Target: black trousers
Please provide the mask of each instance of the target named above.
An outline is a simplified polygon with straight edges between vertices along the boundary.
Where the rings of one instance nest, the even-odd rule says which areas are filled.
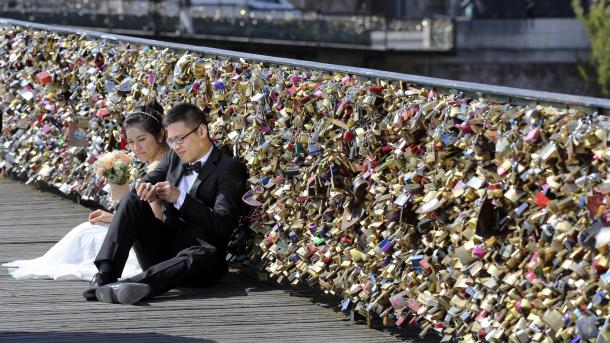
[[[151,296],[160,295],[175,287],[197,287],[211,285],[219,281],[228,269],[225,260],[225,256],[220,256],[217,249],[206,241],[199,238],[188,228],[171,226],[156,218],[149,204],[140,200],[135,193],[129,192],[121,200],[111,223],[104,241],[95,261],[96,267],[103,261],[109,261],[113,267],[117,277],[121,276],[131,248],[133,247],[143,272],[128,279],[125,281],[144,283],[150,285],[152,291]]]

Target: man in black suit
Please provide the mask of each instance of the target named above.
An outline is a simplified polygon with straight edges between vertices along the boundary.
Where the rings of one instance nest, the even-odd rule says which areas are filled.
[[[167,134],[167,142],[171,149],[155,170],[144,177],[120,202],[95,263],[99,271],[95,276],[90,287],[83,294],[86,299],[115,303],[132,304],[144,299],[159,295],[177,286],[202,286],[216,283],[228,270],[225,259],[227,244],[231,233],[237,225],[243,207],[241,198],[245,191],[247,171],[243,164],[218,150],[209,139],[207,122],[204,114],[196,105],[182,102],[170,109],[163,121]],[[132,245],[144,272],[121,282],[115,282],[121,275]],[[156,219],[148,203],[159,199],[163,201],[165,221]]]

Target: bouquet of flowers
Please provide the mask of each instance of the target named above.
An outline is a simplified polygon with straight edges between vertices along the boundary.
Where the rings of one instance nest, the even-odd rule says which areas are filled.
[[[128,183],[132,175],[133,170],[132,165],[133,159],[126,151],[116,150],[105,154],[98,159],[93,165],[95,173],[100,177],[103,177],[107,183],[119,185],[124,185]]]

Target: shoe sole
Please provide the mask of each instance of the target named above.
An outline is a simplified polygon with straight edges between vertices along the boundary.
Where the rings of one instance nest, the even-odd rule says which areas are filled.
[[[117,303],[131,305],[139,301],[150,294],[151,290],[150,286],[146,284],[136,283],[123,283],[119,285],[105,286],[98,287],[95,293],[97,300],[108,303]]]
[[[117,299],[119,303],[124,304],[131,305],[141,300],[147,296],[151,293],[151,288],[149,285],[140,283],[125,283],[120,286],[115,294]]]
[[[118,303],[118,300],[114,297],[113,290],[110,286],[99,286],[95,291],[95,297],[100,301],[107,303]]]

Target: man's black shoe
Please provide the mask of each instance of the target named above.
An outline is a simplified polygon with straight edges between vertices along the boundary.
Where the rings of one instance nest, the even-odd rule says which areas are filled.
[[[95,291],[96,298],[100,301],[108,303],[114,303],[127,304],[129,305],[134,304],[147,296],[151,293],[151,288],[149,285],[142,283],[117,282],[98,287]]]
[[[90,283],[90,287],[86,289],[83,293],[84,298],[87,300],[97,300],[96,295],[96,290],[100,287],[117,281],[117,278],[105,278],[103,274],[98,272],[93,277]]]

